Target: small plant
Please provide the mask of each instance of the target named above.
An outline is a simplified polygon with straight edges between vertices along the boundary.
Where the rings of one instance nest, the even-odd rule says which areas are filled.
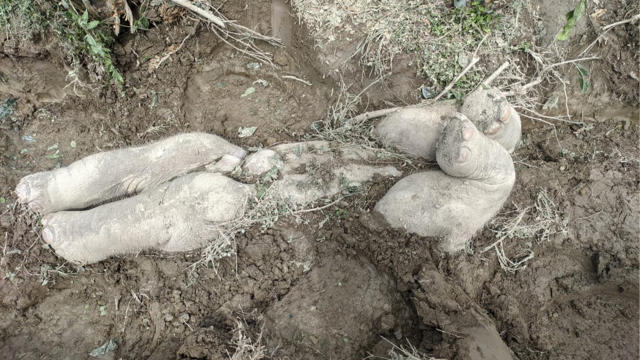
[[[68,60],[76,68],[84,65],[99,79],[111,80],[121,90],[124,82],[120,73],[114,64],[110,49],[113,42],[113,38],[108,31],[103,31],[100,20],[90,19],[89,12],[76,9],[73,2],[66,0],[53,2],[42,0],[0,0],[0,31],[4,32],[5,37],[18,42],[28,40],[45,33],[52,33],[62,44],[69,56]],[[150,22],[142,15],[136,22],[135,29],[147,28]]]
[[[134,21],[133,25],[131,28],[131,33],[136,33],[139,29],[144,30],[148,30],[150,25],[149,19],[145,16],[146,9],[146,5],[141,5],[140,10],[140,17]]]
[[[2,120],[12,115],[17,102],[18,101],[14,98],[9,98],[3,103],[5,104],[0,105],[0,120]]]
[[[473,1],[469,7],[457,9],[454,9],[455,18],[460,25],[465,33],[471,33],[476,32],[481,36],[489,32],[492,25],[496,20],[493,15],[494,12],[484,6],[484,1]]]
[[[566,41],[570,36],[572,31],[575,27],[578,19],[583,15],[586,9],[586,0],[580,0],[575,9],[570,11],[566,15],[566,22],[562,30],[556,35],[556,39],[560,41]]]
[[[588,70],[581,66],[577,64],[575,64],[576,68],[578,72],[578,80],[580,88],[582,93],[586,93],[588,90],[590,86],[590,75]]]
[[[80,15],[75,8],[69,7],[66,13],[68,17],[72,20],[71,26],[66,30],[67,38],[75,47],[80,54],[87,54],[101,67],[98,72],[103,72],[107,74],[107,79],[111,79],[118,88],[122,89],[124,79],[115,66],[111,54],[110,48],[113,38],[98,28],[100,21],[96,20],[90,20],[88,12],[86,10]]]
[[[26,39],[31,39],[45,30],[47,25],[47,19],[46,14],[49,6],[41,3],[41,0],[0,0],[0,31],[4,31],[7,38]]]

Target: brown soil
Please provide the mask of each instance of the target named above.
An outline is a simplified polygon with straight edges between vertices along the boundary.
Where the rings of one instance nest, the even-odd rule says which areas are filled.
[[[237,320],[254,340],[263,331],[269,359],[361,359],[370,354],[387,357],[391,342],[407,346],[407,340],[420,351],[437,357],[464,358],[456,331],[459,320],[472,310],[488,315],[502,338],[519,359],[638,359],[638,297],[640,186],[639,133],[637,80],[629,79],[628,62],[618,65],[608,56],[588,94],[572,93],[574,116],[590,119],[587,127],[562,123],[553,128],[525,119],[523,142],[514,155],[518,175],[516,186],[503,212],[506,217],[533,203],[544,188],[558,209],[557,232],[544,241],[531,238],[505,240],[505,252],[516,259],[526,249],[535,253],[525,269],[512,274],[502,271],[493,251],[481,251],[496,239],[489,227],[474,239],[474,254],[444,255],[438,250],[437,241],[379,227],[369,210],[393,183],[381,180],[351,200],[305,217],[303,224],[291,218],[280,219],[272,229],[253,228],[237,237],[237,255],[191,272],[199,253],[169,255],[152,252],[116,258],[81,268],[64,263],[39,239],[39,219],[16,204],[12,190],[23,175],[62,166],[94,152],[145,143],[180,132],[201,131],[216,133],[243,147],[266,146],[301,139],[311,123],[324,118],[340,87],[317,63],[328,54],[318,54],[303,28],[283,10],[282,1],[226,2],[220,12],[263,33],[279,32],[288,46],[274,50],[277,68],[262,65],[233,51],[203,26],[184,16],[172,24],[161,23],[139,36],[121,35],[114,50],[128,86],[123,97],[111,88],[66,86],[70,81],[55,43],[23,44],[0,52],[0,101],[17,98],[15,114],[0,121],[0,220],[0,352],[7,359],[84,359],[94,349],[113,339],[118,348],[103,357],[114,359],[227,359],[233,352]],[[386,89],[373,89],[373,106],[401,102],[415,103],[407,82],[417,80],[401,65]],[[184,47],[155,71],[149,71],[149,61],[189,35]],[[611,34],[637,47],[637,32],[622,27]],[[254,136],[238,138],[238,127],[258,127]],[[621,56],[633,60],[634,53],[618,44]],[[602,85],[621,82],[626,89],[618,90]],[[281,78],[291,74],[314,85]],[[346,83],[372,80],[353,75]],[[536,223],[535,211],[523,221]],[[242,97],[251,86],[256,92]],[[584,33],[591,42],[595,34]]]

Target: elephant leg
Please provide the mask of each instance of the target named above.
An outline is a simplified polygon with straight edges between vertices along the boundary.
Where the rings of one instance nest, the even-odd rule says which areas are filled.
[[[245,208],[248,199],[253,193],[253,186],[242,184],[217,173],[197,172],[179,177],[171,181],[132,197],[98,206],[89,210],[77,211],[63,211],[50,214],[43,218],[42,237],[55,251],[58,255],[71,262],[83,264],[98,262],[114,255],[129,254],[152,248],[167,251],[187,251],[200,247],[217,236],[216,227],[241,215]]]
[[[95,154],[79,160],[65,167],[49,171],[36,173],[22,178],[15,189],[19,202],[26,203],[33,210],[42,214],[48,214],[56,211],[82,209],[122,197],[135,194],[179,176],[211,164],[215,170],[227,170],[239,164],[245,155],[244,150],[215,135],[200,133],[189,133],[171,137],[145,146],[129,148]]]

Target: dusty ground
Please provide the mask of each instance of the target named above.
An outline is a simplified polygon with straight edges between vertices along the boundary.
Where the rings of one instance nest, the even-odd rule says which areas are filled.
[[[319,36],[302,23],[284,0],[228,1],[219,11],[263,33],[273,32],[284,40],[285,48],[273,48],[275,69],[240,55],[185,13],[174,22],[161,22],[139,35],[121,34],[113,50],[126,82],[125,95],[85,79],[89,87],[71,84],[63,53],[50,38],[20,45],[5,39],[0,56],[0,102],[16,99],[14,112],[0,121],[0,352],[8,359],[82,359],[110,340],[118,346],[102,357],[114,359],[227,359],[237,351],[240,333],[255,342],[261,333],[267,359],[361,359],[370,354],[389,358],[390,342],[407,347],[409,342],[422,354],[443,358],[460,358],[454,322],[471,309],[483,308],[518,359],[638,359],[638,296],[640,187],[637,24],[615,27],[597,47],[602,60],[590,66],[591,87],[584,95],[578,88],[575,68],[561,67],[558,74],[571,81],[566,102],[561,84],[540,84],[536,110],[549,117],[569,112],[576,124],[546,118],[554,127],[524,116],[523,141],[514,154],[518,182],[500,217],[475,238],[469,253],[449,257],[437,251],[436,241],[376,227],[368,211],[392,184],[379,180],[361,194],[322,211],[309,214],[302,223],[294,218],[281,218],[272,229],[252,228],[237,237],[237,255],[191,272],[199,253],[171,255],[152,253],[110,259],[99,264],[78,268],[63,262],[39,239],[39,220],[16,204],[12,190],[23,175],[62,166],[94,152],[144,143],[185,131],[213,132],[245,147],[266,146],[303,138],[313,122],[324,119],[341,88],[341,80],[359,90],[374,80],[358,70],[357,58],[342,62],[342,79],[332,72],[337,50],[347,48],[352,39],[317,48]],[[421,77],[417,76],[409,53],[403,55],[389,80],[370,89],[360,109],[418,102]],[[531,26],[527,36],[541,46],[553,38],[572,2],[541,1],[534,16],[523,11],[522,22]],[[582,18],[577,35],[562,51],[575,55],[597,37],[600,26],[633,16],[623,2],[608,2],[604,15]],[[512,273],[503,270],[494,250],[482,251],[504,234],[504,255],[515,261],[533,253],[523,268]],[[149,71],[149,62],[190,35],[183,47],[156,70]],[[258,127],[253,136],[238,138],[239,127]],[[543,109],[541,105],[556,95],[559,99],[556,109]],[[535,24],[540,24],[548,31],[536,39]],[[312,85],[281,77],[290,74]],[[598,7],[591,3],[586,14],[594,14]],[[523,64],[533,61],[525,55],[518,55]],[[407,172],[420,170],[406,165]]]

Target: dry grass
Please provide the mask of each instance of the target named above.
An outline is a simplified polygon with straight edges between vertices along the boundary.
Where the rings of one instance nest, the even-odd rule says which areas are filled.
[[[58,261],[51,263],[44,262],[33,255],[33,251],[39,247],[49,247],[41,240],[40,231],[42,226],[39,222],[40,216],[29,210],[26,205],[14,203],[5,208],[4,212],[0,216],[5,216],[12,221],[11,227],[12,231],[0,234],[0,280],[8,280],[16,285],[28,278],[37,278],[42,286],[55,282],[58,277],[64,277],[78,272],[75,267],[63,261]]]
[[[491,228],[498,240],[485,248],[480,252],[484,253],[494,249],[502,269],[507,272],[514,273],[525,268],[528,261],[534,257],[534,253],[531,249],[534,242],[547,242],[553,234],[565,234],[567,230],[568,220],[560,215],[557,206],[550,197],[546,189],[541,189],[538,193],[534,204],[525,208],[515,205],[516,209],[513,211],[494,218],[491,223]],[[520,240],[515,245],[520,248],[516,255],[508,256],[505,250],[505,244],[506,240]]]
[[[507,61],[510,65],[492,84],[507,94],[509,100],[522,115],[550,126],[563,122],[583,125],[582,119],[576,121],[567,105],[571,92],[579,85],[570,83],[565,74],[574,72],[577,65],[586,66],[599,58],[592,55],[594,44],[587,45],[576,57],[569,58],[567,44],[556,41],[545,47],[536,46],[538,33],[534,29],[542,28],[542,22],[535,2],[525,0],[484,2],[486,6],[468,4],[464,10],[452,9],[451,1],[387,0],[374,1],[364,0],[348,0],[337,2],[326,0],[293,0],[292,4],[300,19],[311,31],[316,41],[316,46],[330,53],[349,43],[358,44],[351,57],[359,60],[364,69],[369,69],[369,75],[380,78],[389,74],[398,55],[407,54],[416,65],[416,71],[424,80],[425,93],[437,94],[460,73],[476,54],[480,60],[468,73],[455,83],[448,97],[460,98],[478,86],[485,77]],[[555,108],[559,102],[564,108],[561,115],[544,115]],[[544,98],[553,89],[558,93],[550,98]]]
[[[236,319],[236,325],[233,331],[233,339],[235,350],[233,354],[228,356],[230,360],[258,360],[266,358],[266,349],[262,342],[262,331],[258,334],[256,339],[252,340],[250,336],[247,335],[244,322]]]
[[[406,347],[401,345],[398,345],[383,337],[383,339],[391,345],[392,345],[392,349],[388,353],[389,357],[383,359],[390,360],[445,360],[443,359],[437,359],[433,357],[427,355],[417,350],[412,344],[408,343]],[[373,359],[371,356],[366,359]]]
[[[356,144],[365,149],[375,152],[376,156],[379,161],[388,161],[401,162],[403,166],[408,166],[415,167],[416,159],[411,157],[392,148],[383,146],[373,135],[374,123],[370,122],[368,118],[360,118],[356,115],[361,107],[362,98],[365,93],[379,82],[384,81],[384,78],[380,77],[356,94],[351,93],[351,86],[347,86],[342,80],[340,83],[340,88],[335,102],[329,109],[324,120],[316,122],[311,125],[311,132],[306,138],[310,140],[321,140],[352,145]]]
[[[517,24],[521,1],[500,5],[495,9],[489,9],[477,4],[461,9],[450,8],[451,2],[442,0],[425,2],[418,0],[399,1],[395,0],[372,1],[362,0],[350,0],[338,2],[318,0],[293,0],[292,4],[300,19],[311,31],[317,43],[317,47],[331,49],[345,42],[357,42],[357,47],[352,57],[357,58],[370,75],[381,77],[389,73],[393,67],[394,59],[400,54],[408,54],[415,60],[416,71],[425,81],[425,86],[438,93],[453,80],[470,61],[473,53],[477,50],[483,66],[476,66],[455,84],[451,96],[460,97],[476,87],[485,76],[494,71],[493,66],[515,57],[510,45],[521,29]]]

